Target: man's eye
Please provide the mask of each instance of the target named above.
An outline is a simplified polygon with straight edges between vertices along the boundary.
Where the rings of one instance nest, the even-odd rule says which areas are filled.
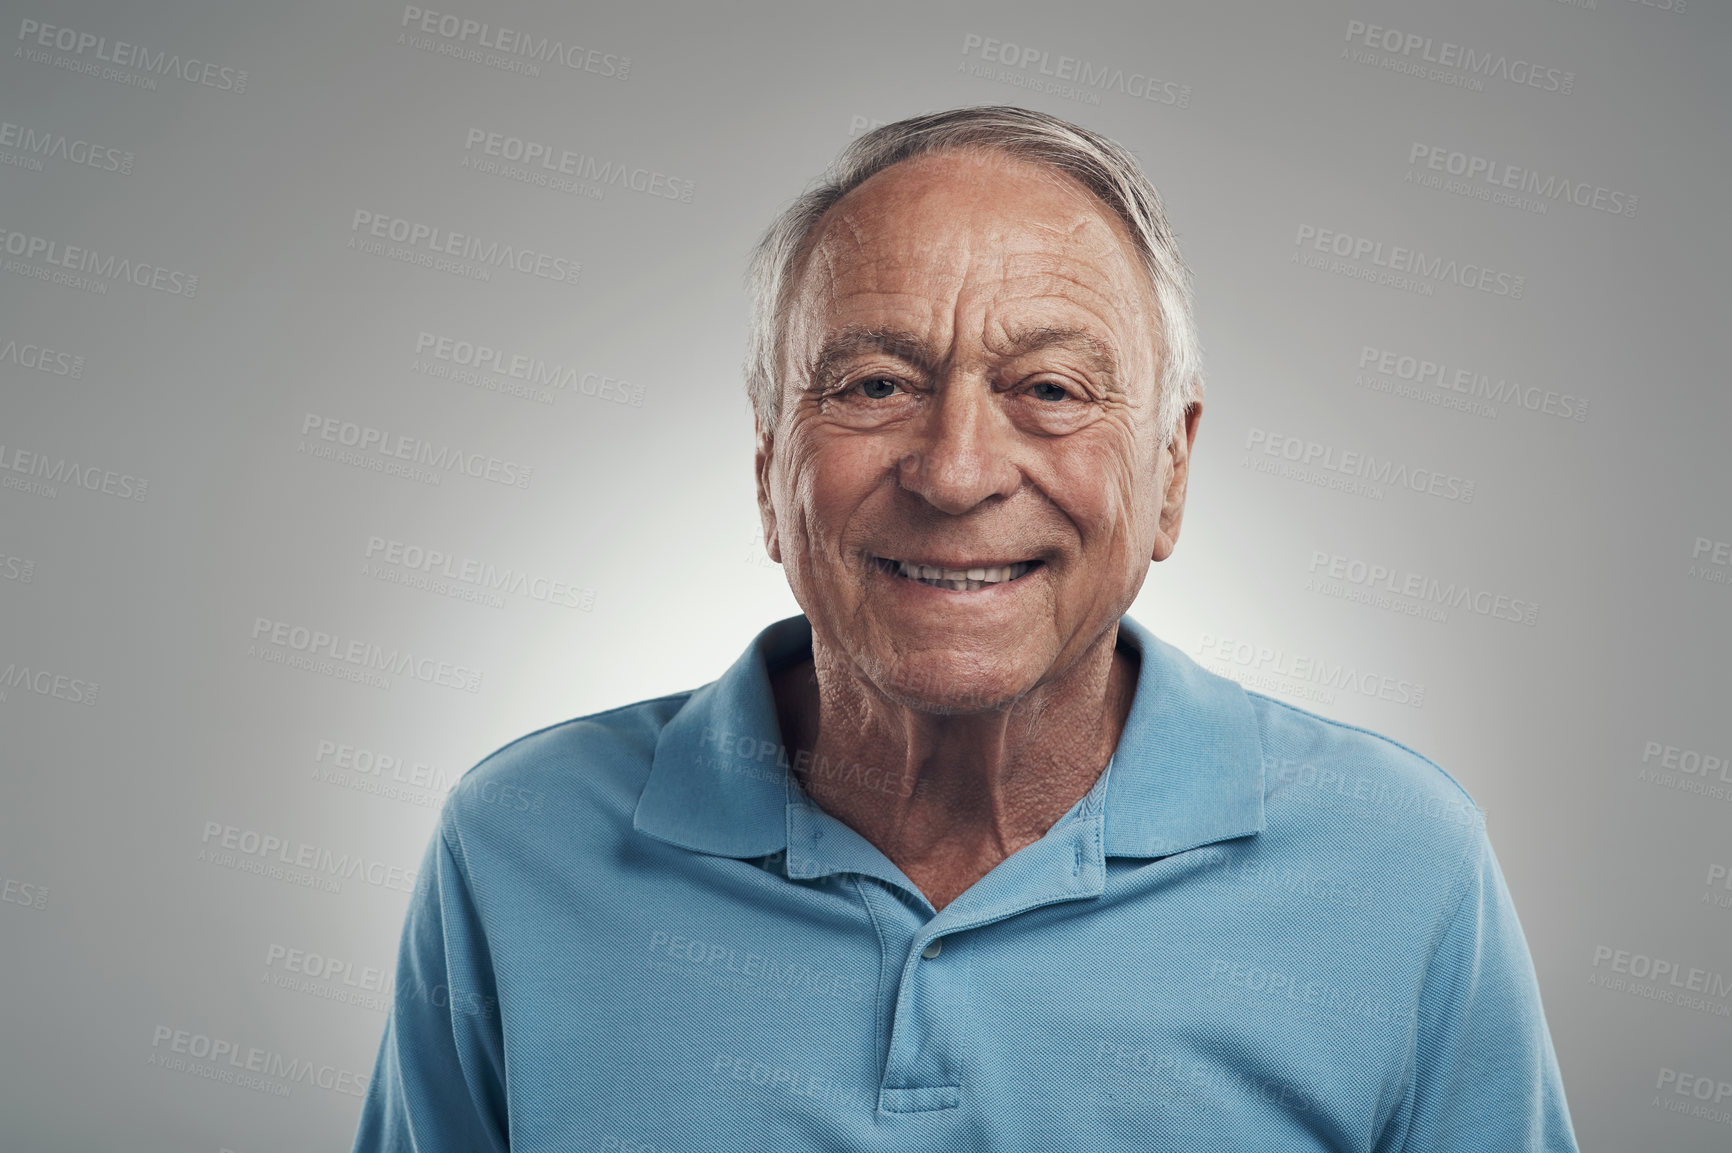
[[[897,387],[897,382],[893,378],[875,377],[859,381],[859,387],[862,395],[870,399],[883,399],[892,395]]]
[[[1030,394],[1040,401],[1056,402],[1068,399],[1072,396],[1069,390],[1053,382],[1039,382],[1030,387]]]

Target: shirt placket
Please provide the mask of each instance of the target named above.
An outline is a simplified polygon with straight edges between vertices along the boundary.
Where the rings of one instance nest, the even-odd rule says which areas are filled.
[[[853,873],[881,940],[884,980],[879,1003],[889,1011],[880,1036],[882,1061],[877,1103],[882,1114],[909,1116],[956,1109],[966,1104],[970,1037],[982,1023],[971,1020],[969,1002],[976,971],[990,965],[989,942],[980,930],[1044,905],[1099,896],[1105,888],[1104,830],[1098,790],[1040,840],[1012,855],[940,912],[935,910],[893,863],[851,829],[809,804],[790,806],[789,877],[813,878],[833,873]]]

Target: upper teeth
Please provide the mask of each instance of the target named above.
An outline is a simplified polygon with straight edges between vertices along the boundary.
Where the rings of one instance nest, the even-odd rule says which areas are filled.
[[[1004,566],[978,567],[963,570],[945,569],[934,566],[914,564],[904,561],[896,561],[901,576],[917,579],[995,583],[1014,579],[1026,573],[1032,566],[1030,562],[1019,562]]]

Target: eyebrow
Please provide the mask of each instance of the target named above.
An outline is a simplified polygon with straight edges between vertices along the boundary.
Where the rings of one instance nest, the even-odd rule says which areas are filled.
[[[1113,346],[1087,330],[1069,327],[1041,327],[1011,332],[1003,355],[1014,358],[1053,348],[1059,348],[1076,353],[1107,390],[1113,392],[1123,392],[1118,377],[1118,360]]]
[[[867,352],[880,352],[904,361],[929,376],[935,373],[940,359],[923,338],[909,331],[849,325],[828,335],[810,365],[807,375],[812,389],[827,392],[836,384],[851,363]]]
[[[810,365],[807,375],[813,390],[829,391],[858,357],[867,352],[880,352],[902,360],[928,376],[935,375],[942,359],[921,336],[906,330],[848,325],[828,335]],[[1123,392],[1118,376],[1118,361],[1112,344],[1081,328],[1047,326],[1011,332],[1007,344],[993,354],[1010,360],[1055,347],[1077,353],[1108,392]]]

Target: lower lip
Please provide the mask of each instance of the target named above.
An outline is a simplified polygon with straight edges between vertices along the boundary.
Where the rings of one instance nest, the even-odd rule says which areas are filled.
[[[1001,581],[986,585],[978,589],[954,589],[932,585],[889,571],[877,559],[868,562],[872,571],[886,578],[901,588],[945,597],[980,598],[1004,595],[1025,583],[1046,567],[1043,562],[1013,580]]]

